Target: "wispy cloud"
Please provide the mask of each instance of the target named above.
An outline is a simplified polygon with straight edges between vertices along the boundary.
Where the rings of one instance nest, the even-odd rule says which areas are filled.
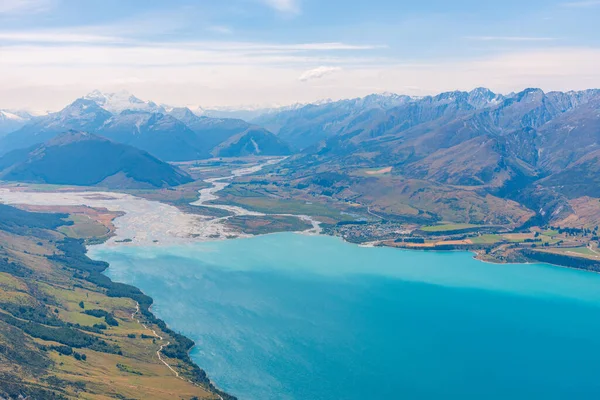
[[[299,0],[262,0],[266,5],[282,13],[291,14],[299,14],[301,10]]]
[[[0,31],[0,40],[7,42],[32,43],[54,43],[58,44],[63,43],[117,43],[126,41],[122,38],[117,37],[82,33],[53,30],[48,31]]]
[[[234,32],[232,28],[226,26],[220,25],[211,25],[206,28],[207,31],[223,35],[232,35]]]
[[[358,45],[346,43],[335,42],[313,43],[291,43],[287,44],[269,43],[245,42],[226,42],[220,41],[218,42],[179,42],[177,46],[188,47],[196,47],[225,50],[242,50],[249,51],[258,50],[289,51],[340,51],[363,50],[371,50],[385,48],[387,46],[379,45]]]
[[[582,1],[568,2],[562,4],[562,6],[566,7],[577,8],[588,8],[593,7],[600,6],[600,0],[586,0]]]
[[[305,68],[311,65],[364,65],[384,62],[384,59],[375,56],[366,51],[357,52],[356,49],[369,50],[365,47],[338,43],[278,44],[247,42],[228,42],[224,41],[185,43],[156,43],[119,41],[119,38],[101,37],[90,36],[85,43],[80,41],[85,39],[81,36],[54,33],[46,35],[46,41],[60,41],[49,46],[34,34],[34,41],[16,42],[3,48],[0,66],[37,66],[41,68],[52,65],[70,68],[82,67],[91,68],[100,66],[125,67],[156,67],[160,66],[179,67],[198,65],[233,65],[246,66],[270,65],[285,68]],[[0,40],[29,38],[13,33],[0,33]],[[316,69],[315,75],[319,73],[325,74],[330,71]],[[350,52],[340,52],[340,50],[354,50]],[[116,42],[110,44],[109,39]]]
[[[386,45],[368,44],[358,44],[334,42],[290,43],[283,44],[277,43],[249,42],[220,40],[210,41],[180,41],[176,42],[164,41],[145,41],[136,37],[106,35],[99,33],[98,29],[86,27],[74,27],[66,29],[45,30],[33,31],[0,31],[0,39],[6,43],[25,45],[48,44],[64,45],[75,44],[97,44],[114,45],[120,47],[127,45],[134,47],[144,47],[213,51],[226,52],[233,52],[237,51],[249,54],[284,53],[323,52],[364,51],[388,48]],[[205,29],[215,33],[226,35],[233,34],[233,30],[226,26],[210,26]]]
[[[332,74],[336,72],[343,70],[341,67],[327,66],[321,66],[316,68],[303,72],[298,79],[303,82],[305,82],[316,79],[319,79]]]
[[[480,41],[497,42],[542,42],[555,41],[557,38],[547,37],[537,37],[515,36],[469,36],[465,39],[472,40]]]
[[[23,48],[11,46],[2,49],[0,60],[0,108],[31,107],[42,109],[58,109],[82,94],[96,88],[109,91],[126,89],[141,97],[169,104],[184,104],[223,105],[309,102],[321,98],[336,98],[361,96],[377,91],[389,91],[422,95],[452,90],[486,86],[498,92],[516,91],[528,87],[540,87],[546,90],[565,90],[597,87],[600,82],[600,49],[574,48],[530,49],[524,51],[466,60],[445,60],[429,63],[379,63],[352,64],[352,59],[327,60],[329,55],[306,57],[290,57],[281,55],[250,57],[244,52],[200,52],[183,49],[161,48],[144,48],[96,45],[92,46],[71,45],[67,46],[42,46]],[[332,73],[335,79],[324,79],[323,84],[317,78]],[[425,88],[417,92],[414,87]]]
[[[56,0],[0,0],[0,15],[5,14],[32,13],[42,12],[50,10],[55,4]]]

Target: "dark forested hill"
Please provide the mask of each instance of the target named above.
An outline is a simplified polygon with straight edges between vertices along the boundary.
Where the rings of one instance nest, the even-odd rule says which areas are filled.
[[[56,137],[41,145],[25,150],[17,150],[0,158],[0,178],[4,180],[41,183],[84,185],[88,186],[96,185],[114,188],[145,188],[174,186],[189,182],[191,178],[177,168],[157,159],[144,151],[90,134],[81,132],[69,132]]]

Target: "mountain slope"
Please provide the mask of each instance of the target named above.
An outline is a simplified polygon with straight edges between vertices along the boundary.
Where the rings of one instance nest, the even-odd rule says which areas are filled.
[[[126,110],[164,113],[165,112],[164,108],[151,101],[144,101],[125,91],[114,93],[104,93],[98,90],[95,90],[83,97],[83,99],[93,101],[99,106],[113,114],[118,114]]]
[[[108,119],[104,124],[93,132],[117,142],[130,145],[146,151],[163,160],[170,161],[185,161],[204,158],[209,155],[208,150],[199,143],[197,135],[183,123],[172,116],[159,113],[152,113],[141,111],[131,111],[127,110]]]
[[[303,107],[265,114],[253,120],[252,122],[276,134],[295,149],[299,150],[304,149],[337,134],[349,125],[353,120],[366,111],[377,110],[384,111],[411,101],[409,96],[387,95],[372,95],[362,98],[317,104],[310,104]]]
[[[263,129],[262,128],[251,128],[239,134],[232,136],[211,150],[212,155],[216,157],[241,157],[254,155],[263,156],[282,156],[292,154],[289,146],[273,134]]]
[[[199,117],[186,108],[178,108],[166,110],[152,102],[146,102],[126,93],[107,94],[95,91],[79,99],[58,112],[21,123],[21,128],[3,137],[0,131],[0,155],[19,149],[25,149],[45,142],[68,130],[84,131],[103,136],[113,141],[130,145],[146,151],[162,160],[171,161],[187,161],[212,157],[213,154],[226,154],[230,156],[253,155],[278,155],[289,154],[289,148],[278,138],[263,128],[238,119],[227,119]],[[0,117],[14,121],[21,120],[19,116],[3,112]],[[242,144],[247,134],[245,141],[253,146]]]
[[[0,179],[11,181],[58,184],[68,184],[89,186],[96,185],[114,188],[145,188],[174,186],[192,181],[190,177],[176,168],[159,160],[147,153],[129,146],[112,142],[106,139],[91,134],[79,132],[69,132],[56,137],[46,143],[27,150],[17,150],[0,158]]]
[[[94,132],[112,116],[112,114],[98,106],[95,102],[83,99],[79,99],[66,107],[61,111],[33,119],[27,124],[20,129],[0,139],[0,155],[15,149],[24,148],[45,142],[63,132],[71,130],[82,131],[89,131]]]
[[[503,214],[496,206],[508,210],[506,201],[515,201],[539,214],[540,222],[566,217],[570,209],[569,200],[584,196],[599,196],[597,173],[600,169],[600,90],[573,92],[544,92],[538,89],[528,89],[505,96],[496,95],[484,88],[468,92],[449,92],[435,96],[409,99],[405,103],[388,109],[373,108],[359,112],[351,111],[342,122],[335,116],[329,123],[318,118],[317,106],[309,108],[316,118],[304,120],[307,136],[320,129],[321,139],[281,165],[290,173],[286,180],[295,180],[310,193],[335,192],[343,202],[359,200],[379,212],[400,215],[411,208],[460,222],[472,222],[491,212],[507,220],[518,221],[514,212]],[[339,173],[357,177],[351,180],[335,182],[335,189],[315,187],[306,177],[319,173]],[[395,178],[363,177],[367,171],[385,171]],[[414,182],[409,185],[403,183],[402,189],[387,187],[401,182]],[[308,111],[302,110],[293,111],[299,119]],[[321,111],[336,109],[336,105],[328,104]],[[491,199],[493,195],[495,200],[486,204],[481,199]],[[293,120],[288,110],[285,119]],[[328,131],[321,128],[336,126]]]
[[[4,110],[0,110],[0,137],[17,130],[24,126],[32,117],[32,116],[25,112],[12,111]]]
[[[289,146],[276,136],[265,129],[238,119],[199,117],[187,108],[175,108],[168,113],[185,124],[197,134],[198,147],[210,150],[210,155],[221,157],[234,157],[254,155],[274,156],[291,154]]]

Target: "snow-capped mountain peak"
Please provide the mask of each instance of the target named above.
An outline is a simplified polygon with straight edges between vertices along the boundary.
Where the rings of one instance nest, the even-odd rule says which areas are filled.
[[[0,110],[0,135],[4,135],[20,128],[32,119],[32,115],[25,111],[17,110]]]
[[[26,119],[18,115],[8,111],[2,110],[0,110],[0,119],[5,120],[18,121],[22,121],[26,120]]]
[[[118,114],[126,110],[134,110],[150,112],[164,112],[164,108],[151,101],[145,101],[140,99],[126,91],[121,91],[113,93],[105,93],[98,90],[95,90],[83,97],[83,99],[92,101],[106,110],[114,114]]]

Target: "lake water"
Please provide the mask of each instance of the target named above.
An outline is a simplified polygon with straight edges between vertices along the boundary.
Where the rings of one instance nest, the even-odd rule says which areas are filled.
[[[219,386],[243,400],[298,399],[302,400],[339,399],[355,400],[386,399],[600,399],[600,275],[542,265],[494,265],[475,261],[470,253],[427,253],[384,248],[362,248],[331,237],[287,233],[174,247],[94,247],[89,255],[110,262],[108,275],[117,281],[133,284],[155,299],[154,312],[176,330],[197,341],[191,356]]]

